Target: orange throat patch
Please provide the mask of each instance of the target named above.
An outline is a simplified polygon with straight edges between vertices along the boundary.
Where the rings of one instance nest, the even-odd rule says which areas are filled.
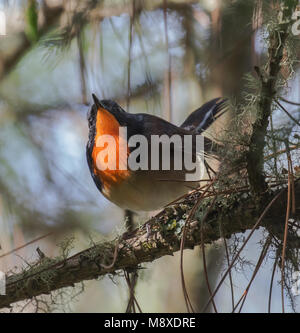
[[[127,160],[129,153],[126,139],[122,138],[119,134],[120,125],[116,119],[111,113],[101,107],[97,112],[96,125],[96,134],[94,140],[94,145],[92,153],[92,157],[94,168],[94,172],[100,180],[102,184],[104,192],[109,193],[111,188],[121,183],[128,178],[130,174],[127,168]]]

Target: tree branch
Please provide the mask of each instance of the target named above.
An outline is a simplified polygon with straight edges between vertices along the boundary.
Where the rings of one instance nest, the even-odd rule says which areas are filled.
[[[247,170],[252,193],[260,195],[266,191],[267,186],[263,172],[265,139],[266,134],[272,109],[272,103],[276,93],[276,87],[282,63],[286,41],[288,37],[292,15],[298,2],[299,1],[293,0],[282,11],[282,18],[285,23],[281,24],[274,28],[270,31],[268,55],[268,60],[266,69],[263,73],[257,66],[255,69],[261,81],[261,85],[257,107],[257,116],[252,128],[252,132],[250,140],[249,150],[247,156]]]
[[[32,264],[30,268],[21,273],[10,275],[6,281],[6,295],[0,297],[0,308],[10,306],[12,303],[44,294],[48,294],[55,290],[65,287],[72,286],[76,283],[86,280],[94,279],[107,274],[115,274],[120,270],[125,270],[135,269],[143,263],[150,262],[166,255],[172,255],[180,249],[180,244],[182,228],[189,212],[197,198],[193,195],[183,204],[166,209],[139,228],[129,233],[125,233],[118,239],[96,245],[69,258],[40,258],[38,262]],[[222,236],[229,237],[235,233],[239,233],[252,228],[260,214],[267,204],[279,191],[268,194],[257,203],[256,199],[249,195],[247,199],[244,194],[225,196],[219,196],[214,208],[208,215],[202,229],[203,234],[201,235],[201,224],[199,220],[194,220],[188,225],[185,243],[185,248],[193,248],[201,243],[202,236],[205,243],[210,243],[220,238],[220,230],[222,230]],[[284,214],[286,203],[286,195],[281,195],[274,205],[270,209],[262,223],[262,225],[278,237],[282,237],[284,221]],[[199,209],[199,213],[207,210],[210,199],[205,199]],[[300,247],[299,239],[290,237],[289,242],[296,248]],[[300,184],[298,180],[295,185],[295,197],[300,198]],[[296,217],[300,218],[300,201],[297,199],[296,212]]]
[[[32,43],[28,39],[25,32],[20,32],[12,36],[8,36],[0,50],[0,80],[4,78],[9,73],[32,46]],[[58,20],[60,16],[63,12],[63,7],[59,6],[55,7],[47,7],[44,12],[45,19],[43,23],[39,28],[39,37],[40,37],[49,31],[49,30]],[[9,52],[7,52],[7,47],[4,46],[11,44],[15,45],[11,50],[8,46]]]

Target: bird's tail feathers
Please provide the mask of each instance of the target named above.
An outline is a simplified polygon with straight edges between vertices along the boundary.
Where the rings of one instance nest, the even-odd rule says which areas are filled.
[[[189,116],[180,127],[194,132],[200,135],[204,131],[217,119],[224,114],[227,110],[227,99],[217,98],[206,103],[198,109],[191,114]]]

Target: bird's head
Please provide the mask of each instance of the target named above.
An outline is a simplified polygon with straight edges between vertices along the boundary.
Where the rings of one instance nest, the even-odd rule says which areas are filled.
[[[109,134],[114,135],[118,131],[120,126],[127,126],[127,114],[115,101],[109,100],[99,100],[94,93],[92,95],[94,103],[87,113],[87,117],[89,130],[91,140],[91,136],[95,137],[96,134]]]

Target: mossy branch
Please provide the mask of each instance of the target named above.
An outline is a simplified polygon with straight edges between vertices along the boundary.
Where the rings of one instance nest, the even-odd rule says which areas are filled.
[[[264,71],[257,67],[255,69],[261,81],[261,85],[258,93],[257,112],[256,119],[252,127],[252,133],[250,139],[249,150],[247,156],[247,171],[252,192],[258,196],[265,192],[267,188],[267,186],[263,172],[265,139],[270,116],[272,111],[272,104],[276,94],[276,90],[283,59],[287,40],[289,36],[292,23],[292,15],[298,3],[296,0],[281,0],[282,7],[279,11],[279,15],[281,13],[282,22],[276,22],[269,30],[269,38],[268,59]]]
[[[44,294],[48,294],[57,289],[72,286],[76,283],[86,280],[94,279],[107,274],[114,274],[123,269],[129,270],[138,268],[141,264],[153,261],[165,255],[172,255],[180,249],[180,243],[183,225],[196,198],[194,197],[184,205],[180,205],[173,208],[168,208],[134,231],[125,233],[118,239],[108,242],[101,243],[68,258],[57,258],[53,259],[42,257],[26,271],[8,276],[6,282],[6,295],[0,296],[0,308],[9,307],[12,303]],[[253,196],[242,194],[234,194],[230,196],[219,196],[212,210],[206,218],[203,230],[203,239],[205,243],[210,243],[220,238],[222,233],[226,238],[252,228],[265,207],[278,192],[269,193],[258,202]],[[269,211],[261,224],[281,240],[284,227],[284,218],[286,202],[285,190]],[[205,199],[197,212],[196,217],[188,226],[184,248],[193,248],[201,243],[201,216],[204,216],[211,199]],[[298,249],[300,245],[298,238],[291,235],[288,242]],[[300,198],[300,182],[296,182],[295,187],[295,197]],[[300,200],[296,200],[296,217],[300,218]]]

